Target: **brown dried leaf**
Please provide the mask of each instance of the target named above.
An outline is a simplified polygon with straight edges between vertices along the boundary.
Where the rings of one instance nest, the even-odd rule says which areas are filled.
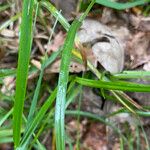
[[[60,31],[54,38],[54,39],[52,43],[53,44],[48,45],[47,49],[48,49],[47,53],[48,51],[48,54],[50,54],[55,51],[57,51],[59,47],[63,45],[65,36],[63,33],[63,32]]]
[[[40,70],[41,68],[41,63],[38,61],[34,59],[32,59],[31,62],[34,66]]]
[[[1,92],[4,93],[4,94],[9,96],[13,94],[14,92],[15,82],[14,81],[14,77],[7,77],[3,79],[3,83],[4,83],[1,89]]]
[[[81,29],[78,33],[78,36],[82,44],[83,43],[90,43],[92,47],[92,50],[93,54],[96,58],[96,63],[99,62],[106,70],[111,72],[112,73],[116,73],[122,71],[124,64],[124,51],[123,47],[120,42],[112,33],[110,29],[106,26],[97,21],[90,19],[86,19],[81,27]]]
[[[35,39],[35,42],[39,49],[42,55],[46,54],[45,53],[44,47],[43,46],[40,40],[39,39]]]
[[[7,29],[3,29],[0,33],[0,35],[1,35],[8,38],[14,38],[18,35],[15,33],[15,31]]]

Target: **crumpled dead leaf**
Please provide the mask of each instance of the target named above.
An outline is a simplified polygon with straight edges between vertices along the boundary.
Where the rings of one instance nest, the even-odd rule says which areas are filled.
[[[50,54],[55,51],[57,51],[59,47],[63,45],[65,36],[63,33],[63,32],[60,31],[54,38],[55,39],[51,42],[53,43],[50,43],[46,48],[48,51],[47,50],[48,54]]]
[[[16,35],[15,31],[6,29],[3,29],[0,33],[1,36],[12,38],[16,37]]]
[[[112,73],[116,73],[122,71],[124,64],[124,51],[123,46],[122,46],[120,41],[116,38],[108,27],[95,20],[90,19],[86,19],[81,27],[81,29],[78,33],[78,36],[81,43],[90,43],[92,47],[92,50],[93,54],[95,57],[96,64],[99,62],[106,70],[111,72]],[[97,67],[96,65],[95,67]]]
[[[16,32],[12,30],[7,29],[3,29],[0,33],[0,35],[8,38],[16,38],[14,37],[18,36]]]
[[[1,92],[8,96],[12,95],[14,92],[15,82],[14,78],[15,79],[14,77],[7,77],[3,79],[3,83],[4,83],[1,89]]]

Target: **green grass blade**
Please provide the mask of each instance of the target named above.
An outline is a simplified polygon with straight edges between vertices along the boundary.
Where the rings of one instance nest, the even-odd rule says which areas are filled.
[[[12,129],[6,129],[2,130],[1,128],[0,133],[0,139],[2,139],[2,138],[10,136],[11,137],[13,133]]]
[[[123,99],[119,97],[118,94],[113,91],[110,92],[115,96],[118,101],[130,111],[135,114],[136,114],[133,108],[132,108],[127,104],[126,104],[125,100],[121,100]]]
[[[40,73],[36,88],[34,94],[30,109],[28,117],[27,125],[29,125],[31,120],[33,119],[34,114],[36,107],[37,103],[40,90],[43,76],[44,72],[43,68]]]
[[[79,19],[80,22],[82,22],[86,17],[91,9],[95,3],[95,0],[92,0],[90,4],[89,5],[86,10]]]
[[[66,99],[67,87],[69,72],[69,67],[71,58],[72,50],[74,43],[76,33],[79,28],[80,27],[83,20],[86,16],[94,4],[96,0],[92,0],[92,1],[88,7],[85,12],[79,19],[80,20],[74,20],[74,21],[70,27],[63,47],[63,52],[61,62],[59,78],[58,85],[58,89],[56,101],[55,120],[55,126],[56,142],[56,146],[57,150],[65,150],[65,131],[64,127],[65,111],[65,103]]]
[[[78,96],[81,90],[81,87],[79,86],[75,87],[74,85],[68,94],[67,99],[66,105],[65,108],[66,110],[67,108],[69,105],[69,104],[73,103],[73,102],[76,96],[77,97]]]
[[[0,119],[0,126],[2,126],[2,125],[12,113],[13,111],[13,109],[12,109],[7,113],[6,114],[3,118]]]
[[[103,5],[107,7],[108,7],[120,10],[126,9],[141,5],[146,4],[144,3],[150,2],[150,0],[138,0],[131,2],[121,3],[117,2],[113,2],[110,0],[96,0],[96,3]]]
[[[46,53],[45,55],[45,59],[42,64],[41,69],[40,75],[38,81],[34,94],[30,109],[28,117],[28,120],[27,125],[30,125],[30,122],[33,118],[36,107],[39,94],[41,85],[44,72],[44,70],[46,66],[46,65],[50,65],[57,57],[61,50],[58,50],[57,52],[51,55],[49,59],[46,58]],[[34,28],[36,24],[36,22],[37,14],[39,6],[39,4],[37,1],[36,5],[37,5],[36,9],[36,13],[34,23]],[[52,32],[49,39],[48,43],[48,45],[51,39],[55,28],[57,23],[57,18],[54,25],[54,26],[52,30]]]
[[[26,131],[21,141],[20,147],[21,146],[22,146],[26,145],[30,138],[34,132],[34,131],[40,122],[43,118],[48,109],[50,108],[53,103],[55,99],[57,90],[55,89],[43,105],[40,109],[38,113],[35,117],[34,120],[33,120],[28,128],[27,130],[26,128]]]
[[[130,91],[133,92],[150,92],[150,85],[138,84],[130,82],[116,81],[117,82],[107,81],[101,81],[93,80],[82,78],[77,77],[76,80],[76,82],[82,85],[89,86],[89,87],[102,88],[112,90]]]
[[[50,2],[43,0],[41,2],[40,0],[40,5],[47,9],[49,12],[50,10],[50,12],[54,17],[58,19],[58,20],[61,24],[66,30],[67,32],[69,29],[70,25],[67,21],[60,13]]]
[[[117,114],[124,113],[129,113],[131,112],[125,109],[126,108],[122,108],[114,112],[107,115],[107,117],[109,117],[113,116]],[[138,116],[145,117],[150,117],[150,111],[146,111],[134,110]]]
[[[14,69],[0,69],[0,78],[3,78],[7,76],[15,75],[16,74],[16,70]]]
[[[33,98],[30,109],[28,117],[27,125],[30,126],[31,119],[32,121],[33,119],[34,113],[35,111],[38,98],[41,86],[42,78],[43,78],[44,70],[47,66],[54,62],[54,61],[60,53],[61,51],[61,49],[56,52],[52,53],[50,57],[48,59],[44,60],[43,64],[42,65],[41,70],[37,84]]]
[[[81,24],[78,20],[75,20],[72,24],[68,32],[67,38],[66,38],[64,46],[62,52],[63,52],[62,57],[60,69],[59,79],[58,84],[58,89],[56,101],[55,119],[55,124],[56,140],[56,144],[57,150],[65,150],[65,140],[64,123],[65,106],[66,94],[68,80],[69,70],[69,66],[71,58],[71,52],[74,45],[74,41],[76,33]]]
[[[136,132],[135,130],[136,134],[136,149],[139,150],[140,150],[140,142],[141,144],[140,139],[140,133],[139,128],[140,127],[136,126]]]
[[[26,124],[27,120],[26,117],[23,115],[23,120]],[[38,141],[40,140],[36,139],[36,144],[39,145],[43,145]],[[36,136],[34,132],[32,134],[33,138],[37,137]],[[22,133],[25,133],[26,132],[24,128],[23,130],[24,132]],[[18,150],[21,150],[20,147],[16,150],[20,149]],[[22,150],[24,150],[23,148]],[[19,144],[19,146],[20,146],[20,145]],[[22,147],[21,146],[21,148],[22,148]],[[29,148],[28,147],[28,149],[29,149]]]
[[[33,136],[33,139],[30,145],[30,147],[28,147],[28,149],[31,149],[34,144],[36,142],[38,145],[41,145],[39,148],[39,150],[43,150],[43,148],[40,148],[42,146],[43,147],[43,145],[41,145],[41,143],[39,143],[38,139],[40,135],[42,134],[47,124],[47,123],[49,124],[49,129],[53,128],[53,116],[54,116],[54,109],[53,108],[50,110],[50,112],[48,112],[48,114],[46,115],[46,117],[44,117],[44,120],[41,121],[42,122],[42,124],[40,124],[39,128],[38,128],[38,132],[36,132],[36,135]]]
[[[0,140],[0,144],[8,143],[12,143],[13,142],[13,138],[11,137],[4,137],[6,138],[1,138]]]
[[[114,78],[123,79],[135,78],[139,78],[150,79],[150,71],[124,71],[121,73],[113,75]]]
[[[124,145],[123,138],[120,137],[120,150],[124,150]]]
[[[145,112],[147,111],[143,112],[145,111],[137,111],[136,113],[141,116],[148,117],[150,117],[150,111]]]
[[[103,116],[98,116],[100,115],[93,114],[89,112],[87,112],[76,110],[68,110],[64,113],[66,113],[66,115],[78,116],[79,114],[81,116],[90,118],[103,123],[106,125],[110,126],[113,130],[117,133],[125,140],[127,139],[124,137],[119,129],[120,128],[115,127],[111,122],[106,120]]]
[[[144,138],[145,139],[146,147],[147,150],[150,150],[150,146],[149,139],[144,129],[144,126],[143,126],[141,121],[139,120],[140,127],[141,127]]]
[[[21,31],[19,47],[19,54],[17,72],[16,87],[16,91],[14,107],[13,118],[13,132],[14,144],[15,148],[17,148],[19,144],[20,140],[21,131],[22,117],[24,102],[26,92],[26,88],[28,72],[28,68],[30,56],[31,47],[32,43],[32,31],[33,9],[34,1],[32,0],[24,0],[23,7],[22,20],[21,27]]]

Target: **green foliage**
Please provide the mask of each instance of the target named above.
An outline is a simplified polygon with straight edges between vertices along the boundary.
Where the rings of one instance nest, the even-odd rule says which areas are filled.
[[[56,141],[56,145],[58,150],[65,150],[65,138],[64,123],[65,105],[66,95],[68,79],[69,71],[69,66],[71,58],[71,51],[73,47],[76,31],[78,30],[81,24],[82,23],[77,20],[75,20],[72,24],[68,32],[67,39],[66,37],[65,43],[63,49],[62,59],[61,62],[59,78],[58,85],[58,89],[56,103],[55,119],[55,123]]]
[[[21,131],[22,118],[24,103],[25,96],[26,92],[26,88],[28,73],[29,64],[30,54],[32,42],[32,27],[33,13],[33,9],[34,1],[32,0],[30,1],[24,0],[23,7],[22,19],[21,28],[21,32],[19,46],[19,54],[17,71],[16,86],[16,90],[14,107],[13,118],[13,128],[14,144],[16,149],[19,146]]]
[[[76,81],[77,82],[85,86],[93,87],[97,88],[101,88],[105,89],[114,90],[129,91],[134,92],[150,92],[150,85],[138,84],[130,82],[120,81],[98,81],[89,79],[79,78],[77,76]]]
[[[146,3],[150,2],[150,0],[136,0],[132,2],[122,3],[117,2],[113,2],[110,0],[96,0],[96,3],[103,5],[107,7],[108,7],[120,10],[131,8],[137,6],[142,5]]]

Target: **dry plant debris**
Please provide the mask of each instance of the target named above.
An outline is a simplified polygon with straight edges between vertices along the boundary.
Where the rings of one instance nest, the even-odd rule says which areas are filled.
[[[122,71],[122,70],[124,66],[124,51],[123,47],[120,42],[118,38],[114,36],[112,32],[111,33],[111,29],[106,26],[95,20],[90,19],[86,19],[83,23],[79,32],[78,33],[79,40],[84,44],[90,44],[92,48],[92,52],[95,58],[95,65],[93,66],[97,67],[98,62],[108,71],[109,71],[112,73],[116,73]]]

